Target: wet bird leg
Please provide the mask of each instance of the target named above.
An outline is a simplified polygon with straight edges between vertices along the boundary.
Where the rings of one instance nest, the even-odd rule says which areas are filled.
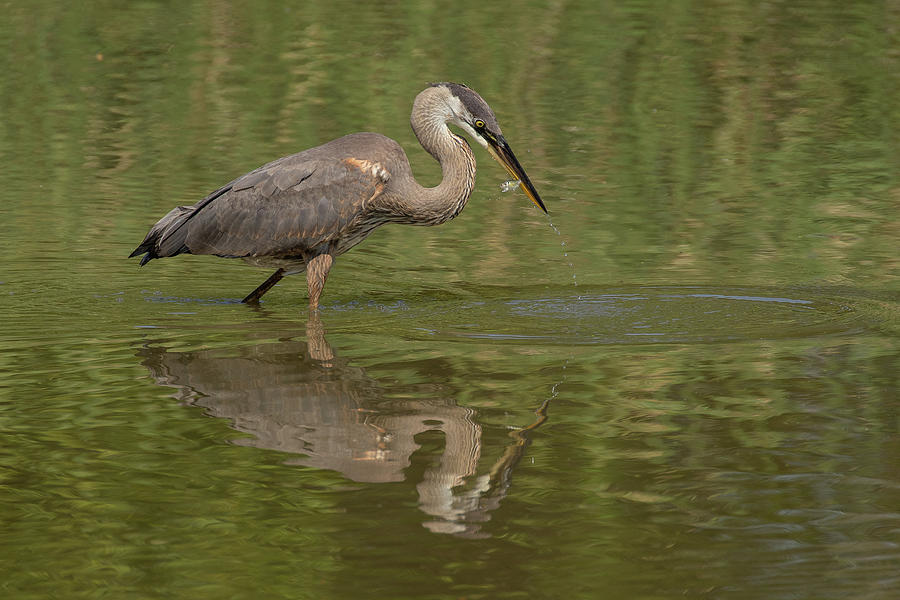
[[[329,253],[322,253],[307,259],[307,282],[309,298],[309,309],[313,311],[317,310],[320,296],[329,272],[334,260],[334,256]]]
[[[250,303],[254,304],[258,303],[260,298],[284,277],[285,270],[283,268],[279,268],[265,281],[242,300],[242,303]]]

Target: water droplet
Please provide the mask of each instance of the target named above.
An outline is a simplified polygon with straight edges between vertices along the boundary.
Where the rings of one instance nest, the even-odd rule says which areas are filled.
[[[516,179],[511,179],[513,180],[508,180],[502,183],[500,187],[501,192],[507,192],[512,191],[520,185],[520,181]]]
[[[572,270],[572,276],[573,286],[577,287],[577,276],[574,269],[574,265],[571,260],[567,260],[568,265]],[[561,232],[552,222],[548,216],[548,223],[552,229],[556,232],[557,235],[561,237]],[[564,249],[567,245],[567,240],[561,240],[561,246],[564,250],[563,252],[564,258],[568,259],[568,252]]]

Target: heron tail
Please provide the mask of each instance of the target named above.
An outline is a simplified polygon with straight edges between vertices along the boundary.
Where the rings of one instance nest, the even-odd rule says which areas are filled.
[[[152,259],[175,256],[184,253],[192,253],[186,244],[189,230],[185,225],[196,213],[218,198],[231,191],[233,182],[217,190],[193,206],[179,206],[173,209],[158,221],[150,230],[140,245],[130,254],[129,258],[142,254],[145,254],[140,263],[141,267]]]
[[[140,245],[130,254],[129,258],[144,254],[140,263],[141,267],[152,259],[175,256],[189,251],[185,243],[189,228],[182,226],[188,221],[195,211],[195,207],[180,206],[173,209],[158,221],[149,231]]]

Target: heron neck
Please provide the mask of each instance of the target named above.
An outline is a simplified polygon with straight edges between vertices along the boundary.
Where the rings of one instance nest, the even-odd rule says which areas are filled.
[[[455,217],[465,206],[474,187],[476,167],[474,155],[465,139],[452,133],[449,129],[444,118],[436,116],[439,112],[426,110],[413,110],[411,121],[413,130],[421,145],[440,163],[442,171],[442,180],[437,186],[428,188],[417,185],[418,190],[408,198],[415,203],[415,212],[421,215],[427,213],[430,217],[424,224],[432,225],[442,223]]]

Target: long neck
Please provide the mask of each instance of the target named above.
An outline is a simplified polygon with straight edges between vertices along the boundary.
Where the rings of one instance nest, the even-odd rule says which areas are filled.
[[[411,124],[414,132],[421,145],[441,164],[442,180],[436,187],[425,188],[410,178],[400,200],[404,210],[415,224],[430,225],[440,224],[455,217],[465,206],[474,187],[476,167],[475,158],[466,141],[449,130],[446,123],[448,116],[437,98],[423,94],[417,98],[412,111]]]

